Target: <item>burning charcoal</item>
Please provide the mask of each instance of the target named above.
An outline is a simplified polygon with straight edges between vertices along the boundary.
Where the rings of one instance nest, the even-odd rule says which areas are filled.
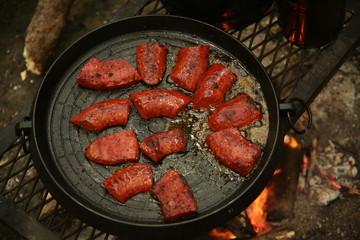
[[[342,191],[350,194],[358,192],[353,185],[353,179],[357,174],[357,168],[355,165],[355,159],[349,154],[342,152],[333,142],[329,141],[329,145],[321,152],[316,151],[316,145],[313,145],[313,150],[311,151],[310,158],[303,158],[308,161],[307,166],[310,166],[306,172],[300,177],[299,182],[304,184],[304,181],[300,178],[306,178],[307,187],[306,184],[299,185],[301,189],[309,188],[309,192],[312,199],[315,199],[318,205],[325,206],[339,197]]]

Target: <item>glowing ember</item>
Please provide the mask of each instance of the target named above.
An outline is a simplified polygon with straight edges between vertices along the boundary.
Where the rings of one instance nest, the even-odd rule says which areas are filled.
[[[299,148],[300,146],[300,145],[296,139],[294,137],[286,135],[284,138],[284,143],[291,147],[292,148]]]
[[[310,168],[310,162],[309,158],[305,155],[303,157],[302,168],[306,170]]]
[[[335,189],[340,190],[341,189],[341,185],[338,183],[334,181],[329,180],[330,185],[332,185]]]
[[[263,233],[268,231],[271,230],[271,226],[268,224],[266,220],[267,214],[265,210],[266,208],[266,203],[267,197],[270,191],[271,191],[268,187],[263,190],[263,191],[258,197],[246,210],[248,216],[253,227],[255,232],[259,233]]]
[[[299,178],[298,190],[306,192],[311,200],[316,202],[319,206],[325,206],[335,200],[345,192],[358,195],[360,191],[355,188],[355,182],[353,179],[357,174],[357,168],[355,159],[350,153],[346,153],[338,150],[341,148],[337,146],[331,141],[329,141],[329,145],[322,151],[317,151],[317,140],[313,139],[312,148],[303,158],[302,173]]]
[[[281,173],[282,171],[282,169],[278,169],[280,168],[276,169],[273,175],[276,175]]]
[[[233,29],[233,26],[230,24],[226,22],[222,22],[221,24],[221,28],[225,31],[229,31]]]
[[[208,234],[207,240],[220,240],[235,239],[237,238],[232,232],[222,227],[218,227],[214,229]]]

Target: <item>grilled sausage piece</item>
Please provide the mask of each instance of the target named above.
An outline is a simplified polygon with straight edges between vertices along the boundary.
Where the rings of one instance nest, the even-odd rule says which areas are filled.
[[[134,130],[124,130],[119,132],[111,134],[106,135],[97,139],[91,143],[86,150],[85,155],[87,158],[97,163],[108,165],[112,165],[126,162],[130,162],[137,161],[139,156],[139,147],[136,134],[135,134]]]
[[[187,142],[186,141],[186,137],[184,132],[180,128],[176,128],[171,130],[154,134],[144,139],[140,145],[140,149],[155,162],[159,161],[167,155],[173,153],[183,151],[186,147]]]
[[[136,50],[136,58],[137,62],[138,70],[144,82],[149,85],[154,85],[160,82],[164,75],[166,68],[166,56],[168,51],[167,47],[158,42],[154,43],[149,43],[143,44],[138,46]]]
[[[228,68],[221,64],[214,64],[210,66],[210,67],[204,75],[200,82],[198,87],[194,95],[193,102],[193,109],[199,109],[212,107],[216,107],[224,102],[225,96],[228,90],[230,89],[237,79],[236,75],[231,72]]]
[[[139,163],[135,163],[123,168],[116,171],[113,176],[104,180],[103,184],[107,191],[122,203],[124,203],[130,198],[140,193],[149,192],[153,186],[153,174],[151,165],[147,164]]]
[[[88,88],[101,90],[105,90],[123,88],[130,86],[137,83],[141,81],[141,77],[135,68],[127,61],[121,58],[116,59],[107,61],[98,59],[96,57],[92,57],[85,65],[78,75],[76,80],[78,84]]]
[[[97,103],[87,108],[80,113],[74,117],[70,119],[70,122],[77,125],[90,131],[94,131],[98,132],[103,130],[111,126],[118,125],[126,125],[129,117],[131,104],[131,99],[114,99]]]
[[[148,120],[155,117],[162,117],[164,116],[172,118],[178,115],[182,111],[186,108],[186,106],[190,103],[192,99],[188,96],[184,94],[175,91],[159,89],[154,89],[131,94],[130,93],[130,97],[134,105],[140,114],[144,119]]]
[[[241,128],[249,125],[262,118],[262,113],[257,107],[255,103],[248,95],[244,94],[240,94],[238,97],[228,102],[226,102],[218,106],[218,107],[212,114],[209,119],[209,125],[211,130],[216,131],[232,127],[237,127]]]
[[[173,70],[169,75],[174,82],[179,86],[189,91],[195,91],[196,88],[202,76],[206,70],[208,66],[209,60],[209,54],[210,50],[209,46],[195,46],[183,48],[178,51],[178,56],[176,64]]]
[[[206,138],[206,142],[213,154],[219,158],[220,162],[234,171],[244,176],[248,175],[252,170],[261,157],[261,147],[252,143],[248,141],[243,137],[238,129],[234,128],[230,128],[223,130],[219,131],[209,134]]]
[[[155,198],[160,202],[164,221],[172,221],[180,218],[189,216],[194,214],[198,211],[197,203],[191,188],[181,174],[175,170],[170,170],[162,176],[154,185],[151,191]]]

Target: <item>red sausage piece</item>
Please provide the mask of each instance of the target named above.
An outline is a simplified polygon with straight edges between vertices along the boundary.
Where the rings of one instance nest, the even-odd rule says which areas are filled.
[[[130,162],[137,161],[139,154],[139,147],[136,134],[135,134],[134,130],[124,130],[119,132],[111,134],[106,135],[97,139],[91,143],[86,150],[85,155],[87,158],[97,163],[108,165],[112,165],[126,162]]]
[[[129,62],[125,60],[120,58],[108,61],[102,60],[92,57],[85,65],[78,75],[76,80],[78,84],[88,88],[102,90],[122,88],[130,86],[137,83],[137,82],[141,81],[141,77],[137,71]]]
[[[186,147],[187,142],[186,141],[186,137],[184,131],[178,128],[176,128],[171,130],[154,134],[144,139],[140,145],[140,149],[155,162],[159,161],[167,155],[173,153],[183,151]]]
[[[218,106],[218,107],[212,114],[209,119],[209,126],[212,131],[216,131],[232,127],[237,127],[241,128],[249,125],[256,121],[260,120],[262,117],[262,113],[257,107],[255,103],[249,96],[245,94],[241,94],[236,98],[228,102],[226,102]]]
[[[206,70],[208,66],[210,49],[209,46],[195,46],[183,48],[178,51],[178,55],[177,62],[173,70],[169,75],[177,85],[189,91],[195,91],[196,88],[202,76]]]
[[[70,122],[88,130],[97,132],[105,129],[111,126],[120,125],[126,125],[129,117],[131,104],[131,99],[115,99],[113,100],[109,100],[97,103],[87,108],[80,113],[74,117],[70,119]]]
[[[140,193],[149,192],[153,186],[153,174],[151,165],[147,164],[139,163],[135,163],[123,168],[116,171],[113,176],[104,180],[103,184],[107,191],[122,203],[124,203],[130,198]]]
[[[252,143],[248,141],[243,137],[238,129],[234,128],[230,128],[224,130],[218,131],[208,135],[206,138],[206,142],[209,147],[215,156],[217,156],[220,160],[220,162],[234,171],[244,176],[248,175],[252,170],[261,157],[261,147]]]
[[[136,58],[137,62],[138,70],[142,78],[145,83],[150,85],[154,85],[160,82],[164,75],[166,68],[166,57],[168,50],[168,48],[157,41],[156,43],[148,43],[138,46],[136,52]]]
[[[194,95],[193,104],[194,102],[193,109],[199,109],[212,107],[216,107],[222,103],[223,103],[225,98],[226,92],[230,89],[237,79],[236,75],[231,72],[228,68],[221,64],[213,64],[204,75]]]
[[[182,111],[186,108],[186,106],[190,103],[192,99],[188,96],[184,94],[175,91],[159,89],[155,89],[136,93],[130,95],[134,105],[137,109],[140,114],[144,119],[148,120],[155,117],[160,117],[164,116],[172,118],[178,115]]]
[[[170,170],[162,176],[155,184],[151,192],[158,201],[159,199],[161,205],[164,221],[172,221],[184,217],[192,215],[196,213],[198,209],[196,201],[193,193],[190,187],[186,181],[178,171],[174,170]]]

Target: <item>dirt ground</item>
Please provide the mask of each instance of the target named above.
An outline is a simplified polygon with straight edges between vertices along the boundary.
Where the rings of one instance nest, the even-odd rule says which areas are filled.
[[[359,167],[360,151],[359,145],[360,141],[360,48],[348,59],[316,99],[311,106],[314,116],[314,127],[298,139],[304,146],[309,146],[313,139],[318,139],[318,147],[322,149],[328,145],[328,141],[331,140],[353,155]],[[37,0],[0,0],[0,52],[1,56],[0,61],[0,129],[8,125],[11,120],[27,105],[31,102],[34,96],[43,76],[38,76],[27,72],[26,78],[21,79],[21,74],[26,68],[22,54],[24,46],[25,33],[37,3]],[[295,205],[295,218],[288,224],[288,228],[296,232],[294,239],[360,239],[360,196],[356,195],[343,194],[327,206],[321,207],[313,203],[306,194],[302,193],[298,195]],[[70,14],[69,23],[63,35],[54,57],[60,53],[72,42],[87,32],[109,21],[114,14],[122,5],[124,1],[112,0],[97,1],[91,0],[75,1]],[[353,181],[359,181],[359,175]],[[298,124],[303,124],[301,119]],[[96,10],[93,9],[96,2]],[[359,189],[360,184],[356,183]]]
[[[311,145],[313,139],[318,139],[319,152],[329,145],[329,139],[337,144],[343,151],[347,152],[355,158],[358,168],[360,161],[360,84],[360,54],[359,50],[347,61],[343,65],[311,105],[314,117],[314,126],[302,136],[298,138],[305,147]],[[290,224],[290,228],[296,232],[296,239],[360,239],[360,196],[343,193],[337,199],[326,206],[319,206],[303,192],[298,194],[295,209],[294,218]],[[353,184],[359,189],[360,188],[359,173],[353,180]]]

